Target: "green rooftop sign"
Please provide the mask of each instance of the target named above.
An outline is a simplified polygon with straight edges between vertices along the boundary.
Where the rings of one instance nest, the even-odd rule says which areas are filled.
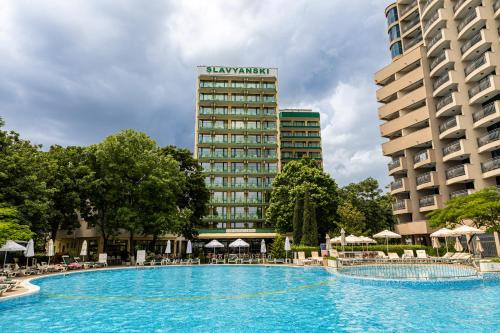
[[[219,66],[199,66],[199,74],[205,74],[212,75],[210,74],[225,75],[248,75],[269,76],[277,76],[277,69],[273,68],[249,67],[241,67]]]

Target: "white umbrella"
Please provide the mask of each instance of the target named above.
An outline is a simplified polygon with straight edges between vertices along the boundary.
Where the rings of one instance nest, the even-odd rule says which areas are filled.
[[[263,239],[262,238],[260,252],[261,254],[265,254],[267,252],[265,240]]]
[[[438,238],[437,237],[433,237],[431,238],[432,242],[432,247],[436,249],[436,253],[437,257],[439,257],[439,253],[440,243]]]
[[[285,262],[287,262],[287,252],[291,250],[291,247],[289,237],[286,237],[285,240],[285,246],[284,244],[286,256]]]
[[[24,254],[26,258],[26,266],[28,269],[28,261],[30,257],[34,257],[34,243],[33,239],[30,239],[27,244],[26,249],[24,253]]]
[[[361,236],[359,237],[363,245],[364,244],[365,244],[368,251],[368,244],[374,244],[378,243],[374,240],[368,237],[364,236]]]
[[[337,237],[335,237],[330,240],[330,244],[331,243],[341,244],[341,237],[339,236]]]
[[[447,251],[448,253],[448,247],[447,238],[453,236],[453,231],[447,228],[442,228],[431,234],[430,235],[431,238],[438,237],[444,237]]]
[[[327,233],[325,239],[326,245],[326,249],[327,251],[330,250],[331,246],[330,239],[330,237]]]
[[[188,240],[187,244],[186,253],[187,254],[191,255],[192,253],[192,245],[191,240]]]
[[[171,254],[171,241],[169,240],[168,239],[167,244],[165,251],[165,254]]]
[[[484,249],[479,238],[480,237],[476,237],[475,252],[481,254],[484,252]]]
[[[391,238],[395,239],[397,238],[401,238],[401,235],[398,234],[394,232],[388,230],[384,230],[384,231],[378,233],[372,236],[375,238],[385,238],[386,240],[386,247],[388,253],[388,239]]]
[[[216,248],[223,248],[224,246],[223,244],[216,240],[213,240],[211,241],[204,246],[207,248],[213,248],[214,250],[214,256],[215,254]]]
[[[80,256],[83,256],[83,261],[85,261],[85,256],[87,255],[88,249],[87,242],[85,239],[82,244],[81,253],[80,251]]]
[[[456,238],[454,247],[455,251],[460,252],[464,251],[463,250],[463,247],[460,242],[458,235]]]
[[[229,247],[236,248],[237,246],[238,250],[240,256],[240,248],[243,247],[249,247],[249,244],[241,239],[238,239],[229,244]]]
[[[50,264],[50,257],[53,256],[54,256],[54,244],[52,239],[51,238],[48,242],[47,247],[47,256],[49,257],[48,264]]]
[[[5,269],[6,262],[7,252],[14,252],[25,251],[26,249],[27,248],[11,240],[7,240],[7,242],[0,248],[0,252],[5,252],[4,259],[4,267]]]
[[[482,234],[484,233],[484,231],[480,229],[475,228],[470,226],[464,225],[462,225],[452,230],[452,234],[455,236],[469,235]]]
[[[342,251],[344,251],[344,245],[346,244],[345,237],[345,231],[342,227],[341,232],[341,237],[340,235],[341,239]]]
[[[345,241],[347,244],[351,244],[353,251],[353,248],[354,244],[358,244],[362,243],[362,240],[358,237],[351,234],[352,235],[348,235],[350,236],[345,237]]]

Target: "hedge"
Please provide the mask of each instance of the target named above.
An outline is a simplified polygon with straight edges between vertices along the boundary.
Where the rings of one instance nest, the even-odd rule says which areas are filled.
[[[312,246],[297,245],[293,245],[292,247],[292,251],[295,252],[305,252],[305,256],[307,257],[311,257],[311,252],[314,251],[318,251],[319,253],[320,249],[318,245],[318,247]]]
[[[435,256],[436,254],[436,249],[430,246],[418,245],[407,245],[401,244],[393,245],[389,244],[388,246],[389,252],[395,252],[401,256],[404,252],[404,250],[425,250],[428,255]],[[379,245],[360,246],[356,246],[352,247],[349,245],[345,245],[344,248],[346,251],[350,251],[353,249],[355,251],[378,251],[387,252],[387,245],[377,244]],[[442,246],[439,250],[440,257],[446,253],[446,248]],[[340,249],[342,247],[338,246],[333,248]]]

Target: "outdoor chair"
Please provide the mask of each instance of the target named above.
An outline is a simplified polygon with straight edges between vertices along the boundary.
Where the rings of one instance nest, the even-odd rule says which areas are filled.
[[[401,259],[397,253],[393,252],[390,252],[389,251],[388,256],[389,261],[393,262],[397,262],[401,261]]]
[[[322,262],[322,257],[320,257],[318,251],[312,251],[311,254],[311,258],[308,259],[310,259],[312,263],[317,264],[321,264]]]
[[[107,259],[107,253],[99,253],[98,260],[94,265],[95,266],[99,266],[106,267],[108,266]]]
[[[430,259],[430,258],[427,254],[425,250],[416,250],[417,255],[417,259],[420,261],[429,261]]]
[[[415,261],[416,257],[415,259],[414,251],[410,249],[406,249],[403,254],[402,257],[403,260],[412,262]]]
[[[238,260],[238,256],[234,254],[230,254],[227,261],[228,264],[237,264],[239,259]]]
[[[305,252],[303,251],[299,251],[298,254],[298,264],[301,265],[311,264],[313,262],[312,259],[306,259],[305,256]]]
[[[339,254],[337,250],[335,249],[330,249],[329,252],[329,256],[337,258],[339,257]]]

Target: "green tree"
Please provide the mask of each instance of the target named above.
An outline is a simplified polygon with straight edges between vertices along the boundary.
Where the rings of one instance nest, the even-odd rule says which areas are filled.
[[[467,220],[472,220],[477,227],[482,227],[486,228],[488,232],[496,232],[500,231],[500,194],[495,187],[490,187],[465,196],[456,197],[447,201],[444,208],[435,210],[427,215],[430,223],[433,227],[453,226]]]
[[[347,234],[353,234],[360,235],[366,232],[365,215],[361,212],[348,201],[343,201],[338,208],[338,213],[339,217],[338,228],[344,228]]]
[[[298,198],[303,198],[306,191],[309,192],[311,201],[314,205],[316,210],[316,217],[319,236],[324,237],[328,231],[334,229],[337,218],[337,207],[339,198],[337,185],[333,179],[318,166],[316,162],[308,158],[304,158],[297,161],[292,161],[286,164],[281,173],[274,178],[269,208],[266,210],[266,221],[273,226],[280,232],[285,233],[293,230],[293,215],[295,203]]]
[[[303,199],[299,198],[296,198],[295,203],[293,218],[293,239],[296,244],[300,244],[302,237],[303,222],[304,208],[304,204]]]
[[[33,234],[27,225],[19,224],[19,214],[15,208],[11,207],[0,207],[0,246],[4,244],[8,240],[28,240],[33,237]]]
[[[274,239],[272,244],[271,245],[271,251],[270,251],[273,258],[284,258],[286,257],[285,248],[284,249],[285,244],[285,240],[283,236],[279,234],[277,234]]]
[[[177,232],[188,239],[193,239],[197,234],[196,227],[204,226],[203,216],[207,214],[210,193],[206,187],[203,173],[198,161],[193,157],[191,152],[187,149],[178,148],[172,145],[162,148],[163,153],[174,158],[179,164],[181,172],[183,172],[186,179],[177,199],[177,204],[180,209],[187,209],[189,212],[189,218],[180,218],[178,225]],[[184,217],[187,215],[184,212]]]
[[[307,246],[318,246],[318,229],[316,219],[315,205],[311,200],[310,195],[307,190],[304,197],[303,229],[302,233],[301,244]]]

